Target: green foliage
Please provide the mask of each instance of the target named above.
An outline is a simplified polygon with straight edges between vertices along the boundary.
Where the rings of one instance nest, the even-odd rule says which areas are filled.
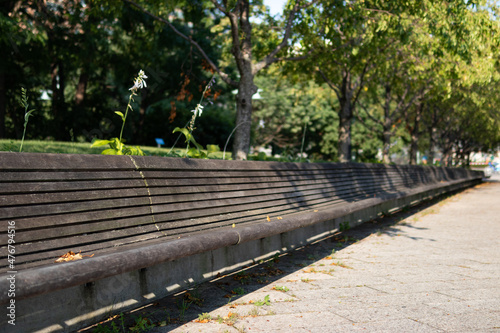
[[[252,117],[253,145],[271,146],[280,161],[306,161],[301,152],[307,153],[307,160],[337,160],[341,152],[338,145],[340,120],[349,109],[342,124],[350,124],[351,148],[357,161],[376,162],[380,148],[396,154],[413,143],[419,153],[429,155],[434,151],[441,151],[450,163],[465,163],[468,152],[494,150],[500,143],[500,120],[498,115],[500,74],[497,56],[500,44],[499,11],[496,5],[487,2],[441,1],[356,1],[322,0],[296,14],[287,48],[273,55],[274,59],[295,58],[309,53],[309,60],[296,62],[280,62],[267,68],[256,81],[261,99],[253,101],[254,110]],[[212,87],[210,112],[196,119],[196,131],[188,126],[193,95],[202,94],[212,75],[200,52],[166,27],[122,1],[87,1],[67,0],[63,6],[42,2],[7,1],[0,6],[0,47],[5,55],[0,66],[0,79],[3,83],[0,111],[0,137],[21,139],[21,151],[29,150],[24,137],[47,140],[46,146],[53,145],[53,140],[92,141],[94,147],[107,147],[105,154],[140,154],[146,144],[153,144],[155,138],[164,138],[167,147],[173,147],[178,134],[184,138],[187,148],[182,152],[171,151],[171,155],[203,158],[219,156],[216,146],[223,147],[235,126],[234,88],[222,82]],[[234,46],[230,37],[230,21],[208,1],[147,1],[136,1],[161,17],[169,17],[175,28],[197,41],[210,58],[231,77],[238,78],[232,50]],[[252,29],[252,55],[254,63],[263,59],[282,42],[286,20],[268,15],[261,1],[251,1]],[[127,102],[129,73],[142,66],[150,74],[149,89],[134,96],[136,112],[116,111],[117,117],[110,117],[108,112]],[[21,85],[29,91],[31,107],[24,106],[24,118],[19,111],[19,89]],[[36,126],[27,123],[32,111],[36,109]],[[121,129],[120,137],[107,140],[119,125]],[[9,142],[4,144],[6,150],[19,150]],[[265,160],[275,159],[262,153],[255,158]],[[127,147],[127,142],[141,144],[143,148]],[[76,143],[67,152],[81,151]],[[289,2],[284,14],[291,10],[294,2]]]
[[[183,128],[177,127],[173,130],[173,134],[179,132],[185,137],[186,146],[186,150],[184,155],[192,158],[196,158],[207,159],[209,154],[221,151],[218,145],[211,144],[207,145],[207,153],[203,152],[203,146],[197,143],[193,136],[193,132],[195,128],[195,124],[197,117],[201,116],[204,107],[202,103],[205,96],[215,82],[215,77],[212,77],[207,85],[206,85],[199,103],[197,105],[193,111],[192,109],[193,114],[187,126]],[[194,147],[189,148],[191,143]]]
[[[136,155],[143,156],[145,155],[141,148],[137,146],[133,147],[129,147],[124,145],[118,138],[113,138],[110,140],[95,140],[91,146],[92,148],[97,147],[108,145],[111,147],[102,151],[101,154],[106,155]]]
[[[267,306],[271,305],[270,298],[270,296],[268,295],[266,295],[263,300],[259,300],[254,302],[253,304],[257,306],[258,306],[269,305]]]
[[[211,320],[212,318],[210,314],[208,313],[203,313],[198,315],[198,321]]]
[[[140,332],[138,333],[146,332],[152,329],[154,326],[150,321],[148,318],[145,318],[141,316],[140,316],[135,319],[135,324],[131,327],[130,328],[130,332]]]
[[[187,145],[187,150],[189,150],[189,144],[191,143],[196,147],[195,150],[200,150],[204,148],[199,144],[197,143],[192,134],[192,133],[193,132],[186,128],[182,128],[176,127],[173,131],[173,133],[179,132],[183,134],[185,137]]]
[[[92,143],[91,147],[98,147],[103,146],[108,144],[110,148],[103,151],[102,150],[102,154],[107,155],[137,155],[144,156],[144,153],[138,146],[134,147],[127,147],[123,144],[122,137],[124,128],[129,110],[133,111],[131,104],[133,100],[133,96],[136,94],[137,90],[147,86],[145,80],[147,77],[144,72],[140,70],[138,75],[134,81],[134,86],[130,88],[131,92],[125,114],[119,111],[114,112],[121,118],[122,122],[122,126],[119,138],[114,138],[110,140],[96,140]]]
[[[189,301],[184,298],[181,301],[177,302],[177,306],[179,310],[179,319],[182,321],[186,320],[185,319],[185,314],[188,309],[189,309],[193,302]]]
[[[345,221],[341,223],[340,222],[339,229],[341,232],[346,231],[350,229],[350,226],[349,221]]]
[[[287,292],[289,291],[289,288],[285,286],[275,286],[273,289],[278,291]]]
[[[292,77],[278,75],[280,68],[272,67],[267,75],[257,78],[256,82],[261,89],[259,93],[262,99],[254,102],[253,122],[254,126],[254,145],[265,147],[270,145],[275,153],[279,153],[286,160],[300,161],[300,155],[301,149],[311,159],[321,159],[334,158],[337,132],[337,116],[333,108],[335,104],[324,85],[319,85],[311,81],[302,81],[305,77],[300,77],[300,81],[293,84]],[[267,158],[262,153],[259,159]]]
[[[232,290],[232,292],[233,294],[238,295],[242,295],[246,294],[246,293],[245,289],[241,287],[238,287]]]

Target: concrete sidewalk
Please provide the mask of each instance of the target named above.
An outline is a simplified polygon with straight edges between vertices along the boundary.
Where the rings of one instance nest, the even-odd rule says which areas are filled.
[[[226,276],[127,315],[125,326],[132,327],[154,325],[150,332],[355,332],[500,332],[500,175],[495,175],[489,181],[439,202],[370,223],[258,265],[231,276]],[[114,321],[120,323],[120,317]]]

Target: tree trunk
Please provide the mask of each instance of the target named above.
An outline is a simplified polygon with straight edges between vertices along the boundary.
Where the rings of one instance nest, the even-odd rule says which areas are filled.
[[[340,106],[339,115],[339,140],[338,144],[339,162],[349,162],[352,160],[351,143],[351,126],[353,114],[353,109],[352,100],[353,92],[350,86],[350,73],[345,73],[343,78],[342,83],[339,101]]]
[[[235,160],[246,160],[249,152],[250,143],[252,112],[252,96],[257,92],[257,88],[254,84],[254,78],[250,71],[243,76],[242,76],[240,81],[236,98],[237,111],[235,136],[233,146],[232,158]]]
[[[236,128],[232,156],[233,160],[246,160],[249,152],[250,146],[252,111],[252,96],[257,92],[257,88],[254,83],[254,77],[252,61],[252,28],[250,20],[250,5],[248,0],[238,0],[237,8],[239,8],[238,18],[239,20],[239,27],[236,21],[236,16],[232,14],[227,14],[230,19],[233,38],[233,45],[232,52],[235,58],[240,75],[240,79],[238,85],[238,93],[236,97],[237,112],[236,121]]]
[[[390,150],[390,142],[392,135],[391,131],[384,128],[383,139],[383,146],[382,159],[384,164],[389,164],[391,163]]]
[[[392,90],[390,85],[386,83],[385,88],[385,101],[383,106],[384,110],[383,129],[383,164],[391,164],[390,152],[390,148],[392,135],[392,131],[393,119],[391,119],[391,110],[390,112],[392,97],[391,92]]]
[[[53,114],[55,127],[52,135],[53,135],[56,140],[65,140],[69,139],[69,133],[67,132],[68,120],[71,117],[67,114],[67,110],[65,100],[65,77],[64,64],[60,61],[56,61],[52,66],[51,76],[52,82],[52,107],[51,107]]]
[[[339,162],[350,162],[352,158],[351,149],[351,128],[352,112],[349,101],[343,105],[339,114]]]
[[[430,120],[428,124],[427,125],[427,129],[429,137],[428,162],[429,166],[434,164],[435,154],[435,149],[437,145],[437,126],[439,121],[438,110],[436,107],[432,107],[432,111],[430,113],[429,111]]]
[[[409,155],[409,163],[410,165],[414,165],[417,164],[417,159],[416,157],[418,149],[418,137],[415,132],[411,134],[411,139]]]
[[[411,165],[417,164],[417,158],[418,144],[418,140],[420,135],[419,128],[421,118],[424,106],[421,102],[416,108],[415,112],[415,116],[413,120],[413,126],[408,126],[410,137],[409,163]]]
[[[83,103],[85,99],[86,91],[88,80],[88,75],[84,72],[82,72],[79,77],[79,83],[78,81],[75,97],[75,105],[80,107]]]

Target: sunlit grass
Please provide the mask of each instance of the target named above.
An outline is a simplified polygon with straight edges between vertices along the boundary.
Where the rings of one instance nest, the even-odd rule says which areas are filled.
[[[25,140],[23,146],[23,152],[38,153],[78,154],[100,154],[107,147],[91,148],[91,143],[87,142],[67,142],[43,140]],[[21,140],[0,139],[0,151],[5,151],[18,152],[21,144]],[[161,148],[149,146],[140,146],[146,155],[157,156],[167,156],[167,154],[170,150],[170,148]],[[222,159],[222,152],[218,153],[212,153],[211,158]],[[179,148],[174,150],[171,152],[180,154],[184,152],[185,148]]]

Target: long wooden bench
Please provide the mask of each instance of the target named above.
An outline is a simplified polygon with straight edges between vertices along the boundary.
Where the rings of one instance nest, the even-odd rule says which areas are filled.
[[[16,302],[62,289],[90,284],[95,281],[201,253],[281,234],[348,215],[354,212],[411,197],[413,201],[481,182],[482,173],[463,169],[369,164],[318,164],[178,159],[155,157],[10,153],[1,152],[0,157],[0,222],[1,226],[0,287],[2,291],[8,289],[7,277],[15,270]],[[55,263],[56,259],[70,251],[93,256],[65,263]],[[8,239],[13,239],[15,262],[9,260]],[[8,237],[9,224],[15,225],[15,237]],[[9,302],[10,296],[2,292],[0,299],[1,304]],[[406,202],[383,209],[401,208]]]

